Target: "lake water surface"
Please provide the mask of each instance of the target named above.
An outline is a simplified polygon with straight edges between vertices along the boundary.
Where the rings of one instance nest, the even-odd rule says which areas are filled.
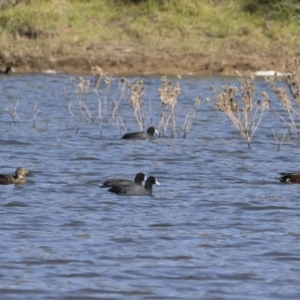
[[[99,126],[97,122],[84,121],[76,111],[74,89],[69,75],[22,75],[4,76],[0,78],[0,155],[1,173],[13,173],[18,166],[25,167],[34,174],[27,185],[0,186],[1,244],[0,293],[2,299],[240,299],[300,299],[300,185],[285,185],[278,182],[279,172],[300,171],[298,162],[300,151],[297,137],[289,137],[278,152],[272,132],[272,127],[278,132],[285,129],[283,122],[270,111],[266,112],[249,151],[245,142],[224,115],[216,110],[213,103],[204,100],[211,95],[210,86],[218,88],[225,83],[237,85],[233,78],[182,78],[180,84],[182,90],[178,102],[183,107],[178,114],[178,125],[183,123],[186,107],[198,96],[202,99],[193,127],[186,138],[158,138],[152,141],[130,141],[119,139],[125,131],[119,130],[116,119],[109,118]],[[139,172],[155,176],[161,185],[155,185],[153,196],[118,196],[98,187],[108,178],[132,178]],[[151,100],[151,124],[156,125],[160,105],[157,90],[160,85],[160,77],[143,77],[147,101]],[[120,113],[130,131],[139,130],[129,105],[122,102]],[[87,95],[86,99],[93,114],[97,115],[98,103],[93,95]],[[118,83],[118,78],[110,88],[107,103],[117,95]],[[264,80],[257,80],[257,93],[269,89]],[[111,111],[109,103],[106,110]]]

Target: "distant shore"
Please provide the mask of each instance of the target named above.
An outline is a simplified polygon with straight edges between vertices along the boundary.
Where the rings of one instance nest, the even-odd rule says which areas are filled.
[[[284,6],[290,10],[277,11],[279,6],[272,3],[261,3],[262,1],[249,1],[255,6],[248,7],[243,0],[235,1],[174,0],[170,1],[147,0],[141,1],[131,0],[50,1],[40,0],[38,1],[5,1],[0,10],[1,27],[0,44],[0,66],[2,70],[8,65],[12,65],[19,72],[42,72],[48,70],[71,73],[90,73],[93,66],[98,66],[110,74],[139,75],[178,75],[206,76],[217,75],[233,75],[234,71],[249,72],[272,70],[284,73],[286,61],[299,54],[299,41],[300,29],[296,12],[292,4]]]
[[[232,55],[226,54],[216,51],[213,55],[209,54],[193,53],[174,51],[170,50],[166,51],[156,50],[139,51],[132,45],[128,46],[123,44],[113,43],[115,44],[101,44],[90,46],[73,48],[67,53],[63,55],[55,55],[45,52],[41,53],[29,51],[29,53],[23,52],[21,54],[7,53],[5,58],[0,58],[0,68],[4,69],[5,65],[11,64],[19,73],[30,72],[44,72],[47,70],[53,70],[57,72],[80,74],[90,73],[93,66],[99,66],[108,74],[131,75],[182,75],[201,76],[224,75],[233,75],[235,70],[242,72],[252,72],[264,70],[274,70],[280,72],[284,71],[286,60],[286,56],[280,56],[276,53],[263,54],[259,57],[257,54],[249,55],[234,53]]]

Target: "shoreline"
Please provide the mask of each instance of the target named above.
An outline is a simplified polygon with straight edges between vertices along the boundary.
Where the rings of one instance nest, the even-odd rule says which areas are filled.
[[[273,70],[280,72],[284,72],[284,68],[286,64],[286,59],[276,53],[267,53],[259,55],[255,54],[247,55],[236,52],[231,54],[225,53],[221,53],[221,50],[213,54],[193,53],[171,50],[145,50],[137,49],[120,44],[117,44],[108,46],[106,45],[73,48],[69,53],[61,55],[45,52],[32,55],[33,51],[29,51],[21,55],[16,51],[6,52],[5,57],[0,57],[0,68],[4,69],[6,65],[11,65],[15,68],[17,73],[35,73],[44,72],[47,70],[53,70],[57,73],[84,74],[91,74],[91,67],[100,66],[105,73],[113,75],[159,75],[174,76],[178,75],[187,76],[233,76],[234,71],[238,70],[243,73],[260,71]]]

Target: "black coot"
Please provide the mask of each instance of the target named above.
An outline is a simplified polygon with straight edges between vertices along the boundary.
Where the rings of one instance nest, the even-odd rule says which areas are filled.
[[[127,133],[123,135],[122,139],[132,139],[137,140],[148,139],[152,139],[154,138],[154,134],[158,131],[153,127],[152,126],[148,128],[147,132],[137,132]]]
[[[142,182],[147,179],[143,173],[138,173],[135,177],[135,178],[134,182],[130,180],[122,179],[110,179],[105,181],[101,187],[102,188],[116,186],[121,186],[133,184],[136,184],[141,186]]]
[[[145,187],[135,184],[125,186],[115,185],[117,186],[113,186],[107,191],[109,191],[116,194],[139,195],[151,195],[152,193],[152,186],[153,184],[157,184],[160,185],[158,181],[152,176],[151,176],[147,178],[145,185]]]

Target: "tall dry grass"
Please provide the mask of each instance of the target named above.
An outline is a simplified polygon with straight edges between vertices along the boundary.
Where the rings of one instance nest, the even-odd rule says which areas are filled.
[[[144,82],[140,79],[135,79],[132,81],[124,77],[119,80],[117,96],[110,97],[110,92],[117,93],[111,90],[111,85],[115,78],[104,73],[100,67],[93,67],[92,70],[94,77],[93,87],[91,81],[80,76],[79,78],[71,77],[75,93],[75,100],[66,89],[65,94],[68,100],[68,107],[70,114],[74,117],[76,121],[86,123],[98,123],[102,136],[101,124],[108,121],[109,118],[115,119],[119,131],[127,131],[127,122],[120,108],[121,101],[131,108],[134,119],[141,131],[146,131],[149,126],[154,126],[152,115],[155,115],[158,123],[158,130],[161,136],[167,137],[169,132],[171,137],[186,137],[191,128],[197,112],[197,107],[200,103],[198,96],[190,106],[178,108],[178,97],[181,91],[179,83],[179,80],[173,83],[168,81],[166,77],[161,78],[162,83],[158,90],[159,97],[161,105],[159,111],[153,111],[152,100],[145,100],[146,93]],[[179,116],[184,120],[182,124],[179,123]],[[97,111],[95,111],[95,99],[97,104]]]
[[[34,110],[33,125],[33,126],[31,127],[36,128],[36,124],[37,118],[40,113],[40,109],[38,107],[38,102],[35,102]]]
[[[253,74],[242,75],[238,72],[235,72],[235,76],[238,82],[238,87],[227,86],[223,86],[221,91],[215,95],[215,102],[217,109],[224,113],[226,115],[233,125],[240,133],[247,143],[249,151],[251,148],[251,141],[262,119],[265,109],[269,108],[269,99],[267,93],[262,92],[263,100],[254,100],[255,87]]]
[[[143,81],[140,79],[135,79],[131,84],[128,79],[124,78],[123,77],[123,81],[126,86],[128,93],[129,91],[129,96],[128,100],[131,108],[132,108],[134,117],[138,125],[140,130],[142,131],[146,130],[149,125],[149,117],[151,113],[151,108],[150,106],[146,107],[144,102],[145,98],[145,87]]]
[[[187,111],[185,115],[184,123],[180,126],[178,123],[178,110],[179,110],[177,106],[178,102],[178,98],[181,92],[180,83],[179,85],[180,76],[178,76],[177,80],[173,83],[167,80],[166,76],[161,77],[161,85],[158,90],[161,103],[161,110],[159,114],[158,129],[161,135],[166,136],[169,129],[171,137],[186,137],[191,128],[196,115],[196,108],[200,103],[200,99],[197,97],[192,105],[189,106]]]
[[[16,126],[16,125],[21,122],[20,121],[18,114],[18,110],[19,100],[12,102],[11,108],[8,108],[7,111],[11,117],[14,125]]]
[[[161,86],[158,90],[161,103],[161,107],[160,118],[158,127],[158,131],[165,134],[170,123],[172,137],[174,136],[177,130],[177,124],[176,120],[177,114],[176,106],[178,97],[181,91],[178,80],[173,84],[167,80],[166,76],[161,78]]]
[[[112,76],[108,75],[99,67],[93,67],[92,72],[94,76],[94,82],[92,86],[90,80],[85,79],[82,77],[77,78],[73,77],[70,79],[72,80],[76,98],[74,100],[65,88],[65,95],[68,100],[68,109],[70,113],[75,119],[77,122],[90,123],[97,123],[99,126],[100,133],[102,137],[102,129],[101,124],[107,122],[109,117],[107,96],[113,80]],[[101,82],[104,87],[102,89]],[[97,109],[95,110],[95,106]]]
[[[273,107],[274,111],[281,120],[286,124],[289,129],[290,133],[296,133],[299,138],[300,134],[299,122],[300,120],[300,58],[295,58],[287,63],[286,70],[286,75],[279,77],[276,76],[268,78],[268,81],[271,89],[274,93],[284,109],[287,114],[283,114],[281,113]]]

